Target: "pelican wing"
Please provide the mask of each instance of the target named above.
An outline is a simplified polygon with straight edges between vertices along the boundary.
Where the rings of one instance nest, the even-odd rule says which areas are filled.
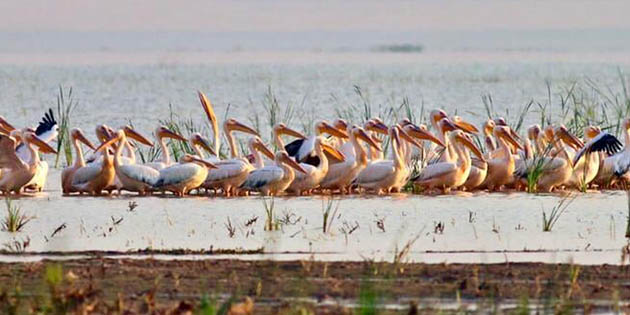
[[[359,184],[367,184],[381,181],[382,180],[394,172],[394,164],[392,160],[384,160],[371,163],[361,172],[357,178],[356,182]]]
[[[45,142],[49,143],[58,136],[58,132],[57,123],[54,117],[52,109],[49,109],[44,115],[38,125],[35,132],[37,136]],[[26,161],[30,161],[30,154],[25,145],[21,143],[17,148],[18,155],[22,160]]]
[[[294,157],[296,161],[301,162],[305,162],[311,165],[319,165],[319,159],[314,154],[315,142],[316,136],[311,136],[305,139],[298,139],[286,145],[285,144],[285,149],[290,156]]]
[[[281,167],[275,166],[268,166],[252,171],[249,175],[247,179],[241,186],[241,187],[252,190],[259,189],[271,183],[278,181],[282,179],[284,175],[284,171]]]
[[[445,175],[452,172],[456,171],[457,167],[456,163],[444,162],[440,162],[429,165],[422,170],[416,177],[411,180],[418,181],[427,180]]]
[[[608,158],[605,160],[613,159],[614,167],[614,174],[617,176],[622,176],[627,173],[630,169],[630,153],[626,149],[610,158]]]
[[[83,167],[79,168],[74,174],[72,180],[72,186],[76,186],[85,184],[91,181],[99,175],[101,171],[101,164],[94,164]]]
[[[135,164],[129,165],[122,165],[116,169],[126,176],[134,180],[145,183],[149,185],[155,185],[157,181],[161,178],[161,172],[149,167]],[[178,164],[174,166],[179,166]]]
[[[154,186],[159,187],[171,185],[180,183],[190,179],[200,172],[201,166],[193,163],[186,163],[184,164],[178,164],[162,169],[158,174],[158,178],[155,182]]]
[[[284,150],[290,155],[288,156],[293,156],[293,157],[297,155],[301,146],[302,146],[305,140],[306,139],[297,139],[285,145]]]
[[[16,154],[15,147],[16,149],[16,139],[12,137],[5,135],[0,134],[0,168],[16,169],[28,167],[26,163],[21,160]]]
[[[216,164],[218,168],[213,170],[209,172],[205,182],[214,182],[226,180],[240,175],[247,170],[252,168],[251,165],[241,160],[235,159],[224,161]]]
[[[580,159],[583,155],[588,154],[592,152],[605,152],[609,155],[613,155],[623,148],[621,142],[614,136],[610,134],[605,132],[601,132],[600,134],[591,140],[578,152],[573,160],[573,163],[576,164]]]

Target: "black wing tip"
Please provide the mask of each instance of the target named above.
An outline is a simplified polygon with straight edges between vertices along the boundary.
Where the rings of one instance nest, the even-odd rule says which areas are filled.
[[[36,135],[41,135],[47,131],[52,130],[53,126],[57,125],[52,108],[49,108],[45,113],[37,128],[36,129]]]

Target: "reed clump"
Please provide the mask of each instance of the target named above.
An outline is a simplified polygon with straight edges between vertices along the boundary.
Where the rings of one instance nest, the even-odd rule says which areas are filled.
[[[7,210],[7,214],[1,223],[2,229],[4,231],[13,233],[21,231],[29,222],[35,218],[34,216],[29,216],[23,213],[21,209],[18,205],[13,204],[12,200],[6,197],[5,202]]]

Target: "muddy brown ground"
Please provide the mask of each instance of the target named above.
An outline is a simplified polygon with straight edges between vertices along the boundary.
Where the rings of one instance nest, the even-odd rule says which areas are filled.
[[[116,259],[95,258],[57,262],[47,261],[29,263],[0,263],[0,285],[3,313],[10,311],[7,305],[14,305],[18,310],[27,311],[63,306],[63,310],[83,310],[106,313],[128,310],[139,313],[155,310],[160,312],[193,310],[198,311],[204,298],[209,301],[218,300],[217,308],[232,297],[239,302],[245,295],[255,299],[255,314],[358,313],[360,305],[376,303],[377,307],[398,306],[384,313],[409,313],[410,303],[419,303],[421,313],[445,306],[439,302],[451,302],[464,307],[492,308],[502,304],[511,304],[515,307],[548,307],[557,311],[566,308],[584,310],[600,310],[613,309],[630,298],[630,270],[623,266],[584,266],[523,263],[474,265],[454,264],[398,264],[373,262],[261,261],[221,260],[173,261],[147,259]]]

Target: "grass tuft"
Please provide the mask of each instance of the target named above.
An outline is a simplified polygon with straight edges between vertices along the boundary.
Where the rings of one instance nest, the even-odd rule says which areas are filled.
[[[69,132],[70,118],[73,112],[79,103],[73,96],[73,89],[71,86],[66,94],[63,88],[60,84],[56,101],[57,105],[57,116],[59,120],[59,132],[57,142],[57,151],[61,154],[57,154],[55,160],[55,167],[59,167],[60,158],[62,151],[66,161],[66,167],[72,164],[72,146]]]
[[[551,232],[552,228],[556,224],[560,217],[566,210],[571,203],[575,200],[576,196],[568,195],[560,200],[557,205],[553,207],[549,215],[544,210],[542,211],[543,217],[543,232]]]
[[[29,216],[22,213],[21,209],[18,205],[14,205],[11,199],[7,198],[5,199],[7,210],[7,214],[1,223],[3,232],[4,231],[13,233],[21,231],[29,222],[35,218],[34,216]]]

